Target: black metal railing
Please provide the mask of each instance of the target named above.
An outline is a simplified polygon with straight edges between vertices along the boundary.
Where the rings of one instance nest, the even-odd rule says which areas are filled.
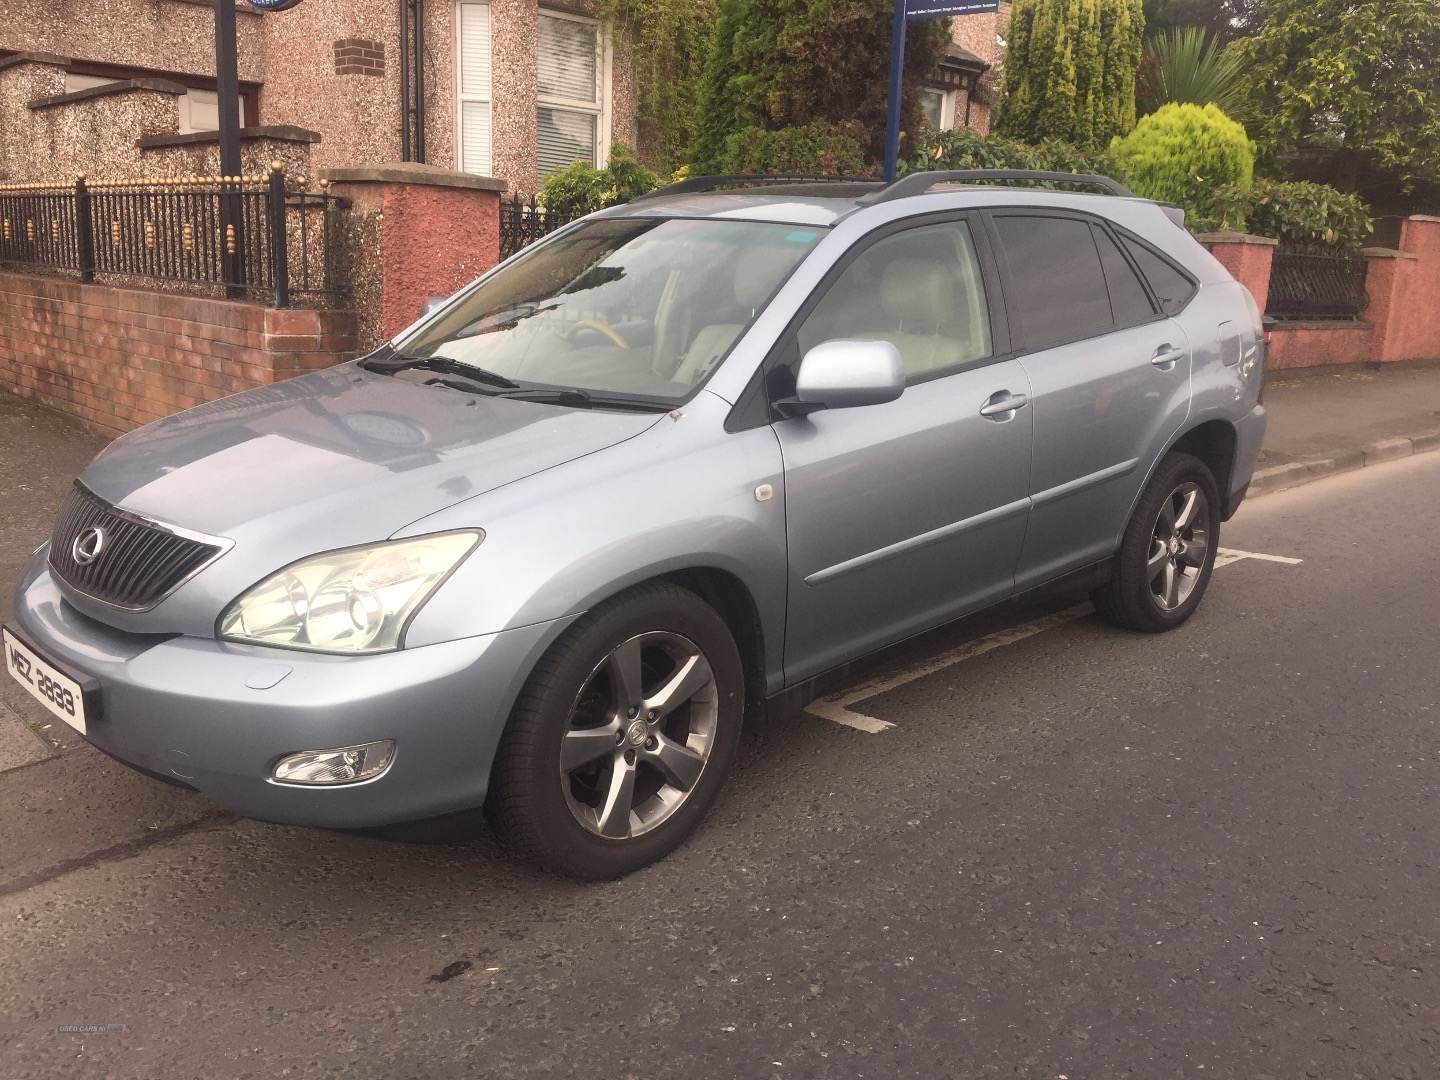
[[[1366,259],[1357,251],[1283,244],[1276,249],[1273,261],[1266,313],[1280,318],[1303,319],[1356,319],[1367,307],[1366,278]]]
[[[266,175],[191,178],[169,181],[119,181],[40,185],[0,184],[0,264],[77,274],[81,280],[127,283],[137,278],[251,299],[276,306],[329,306],[348,290],[341,276],[342,214],[349,200],[329,193],[323,180],[315,191],[302,178],[292,183],[279,168]]]
[[[500,199],[500,258],[505,259],[537,240],[574,220],[583,213],[560,207],[548,208],[533,198],[527,199],[518,194]]]

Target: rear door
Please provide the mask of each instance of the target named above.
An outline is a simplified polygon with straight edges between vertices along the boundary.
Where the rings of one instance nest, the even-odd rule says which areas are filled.
[[[1031,386],[1034,435],[1030,491],[1030,522],[1016,575],[1016,588],[1027,588],[1112,554],[1150,466],[1181,427],[1190,408],[1190,345],[1180,325],[1166,315],[1108,224],[1087,215],[1047,210],[1005,209],[989,214],[1001,265],[1012,332]]]

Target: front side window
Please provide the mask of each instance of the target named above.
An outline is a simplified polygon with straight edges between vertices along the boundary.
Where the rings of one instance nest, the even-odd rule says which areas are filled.
[[[592,166],[600,164],[598,156],[601,135],[603,63],[598,25],[592,20],[542,11],[539,16],[537,103],[537,147],[540,176],[580,160]]]
[[[1010,277],[1009,302],[1018,312],[1027,348],[1036,351],[1111,332],[1114,327],[1111,304],[1099,255],[1089,222],[1075,218],[1005,214],[994,219]]]
[[[900,352],[908,379],[913,380],[989,356],[992,352],[989,320],[982,277],[968,224],[961,220],[910,229],[882,238],[863,251],[845,268],[797,332],[800,355],[823,342],[838,339],[890,341]]]
[[[480,285],[434,323],[395,345],[407,357],[443,357],[527,388],[562,388],[662,402],[684,399],[715,367],[825,231],[819,228],[741,221],[620,218],[587,222],[540,245]]]

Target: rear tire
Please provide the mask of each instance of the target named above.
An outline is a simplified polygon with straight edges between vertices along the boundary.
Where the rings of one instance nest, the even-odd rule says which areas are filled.
[[[1139,632],[1156,633],[1172,630],[1184,623],[1197,609],[1210,582],[1219,541],[1220,501],[1214,476],[1199,458],[1176,451],[1164,458],[1142,495],[1122,539],[1112,580],[1091,595],[1099,615],[1116,625]]]
[[[696,594],[675,585],[658,583],[634,589],[592,610],[566,631],[538,663],[511,716],[493,767],[487,811],[502,838],[551,872],[593,881],[622,876],[661,858],[683,842],[717,798],[738,748],[745,701],[744,673],[739,652],[724,620]]]

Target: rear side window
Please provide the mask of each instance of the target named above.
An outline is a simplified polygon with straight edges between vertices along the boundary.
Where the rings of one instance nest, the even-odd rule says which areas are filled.
[[[1162,311],[1169,316],[1177,314],[1186,306],[1196,290],[1195,284],[1169,261],[1147,247],[1127,236],[1122,236],[1122,242],[1147,280],[1160,303]]]
[[[1025,215],[1003,215],[994,219],[1010,278],[1010,303],[1019,319],[1027,348],[1036,351],[1110,332],[1114,325],[1105,276],[1090,224],[1083,219]]]
[[[1155,310],[1139,278],[1114,241],[1106,231],[1098,226],[1092,226],[1094,239],[1100,253],[1116,326],[1122,328],[1139,325],[1155,318]]]

